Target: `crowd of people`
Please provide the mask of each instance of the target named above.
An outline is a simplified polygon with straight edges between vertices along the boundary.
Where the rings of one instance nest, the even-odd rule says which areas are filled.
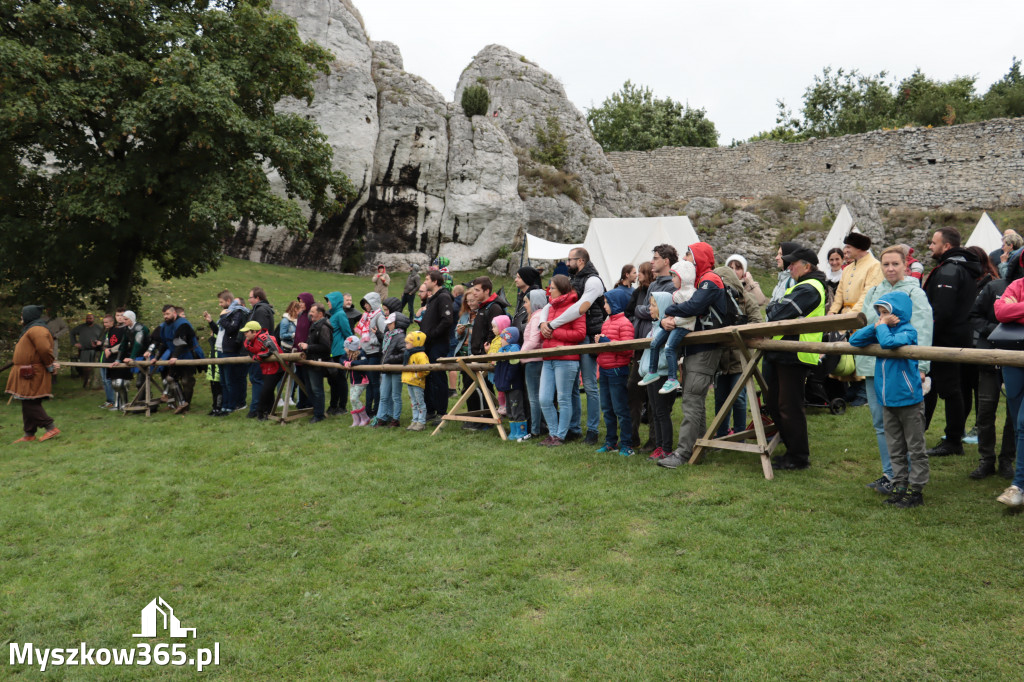
[[[1007,230],[1003,249],[992,254],[964,247],[955,228],[935,231],[928,248],[936,266],[927,276],[906,245],[888,245],[875,258],[870,237],[853,231],[820,269],[816,253],[804,243],[784,242],[777,251],[778,279],[770,296],[761,291],[742,254],[731,254],[719,268],[711,245],[698,241],[680,252],[674,244],[656,245],[648,262],[623,267],[618,281],[605,284],[584,248],[574,248],[545,287],[540,270],[525,265],[516,273],[514,300],[484,276],[456,286],[443,258],[435,261],[423,278],[410,272],[401,298],[389,295],[390,276],[382,264],[373,277],[374,290],[359,298],[334,290],[320,300],[301,292],[278,320],[263,288],[251,287],[244,301],[226,289],[218,294],[219,314],[202,313],[205,326],[193,327],[179,306],[164,306],[163,321],[151,331],[128,309],[103,317],[99,329],[90,315],[74,332],[73,343],[83,359],[99,359],[107,409],[122,410],[129,402],[129,389],[145,377],[129,361],[156,358],[169,361],[160,371],[164,400],[176,414],[187,413],[193,401],[196,367],[175,364],[182,359],[252,357],[258,363],[210,365],[205,369],[212,394],[212,417],[243,411],[258,421],[269,418],[286,366],[278,356],[295,350],[314,363],[293,365],[303,390],[280,398],[312,411],[311,423],[350,413],[352,427],[394,428],[401,425],[403,395],[412,406],[411,432],[439,423],[458,391],[456,371],[414,371],[443,357],[494,355],[493,369],[467,398],[466,409],[479,412],[493,399],[516,441],[558,448],[577,439],[601,452],[643,453],[660,467],[672,470],[690,459],[696,441],[706,430],[705,398],[713,386],[717,413],[741,376],[741,350],[685,341],[689,333],[741,324],[811,318],[863,311],[868,324],[848,337],[852,345],[1024,348],[1024,338],[1013,339],[1014,323],[1024,322],[1024,239]],[[974,408],[979,459],[971,479],[999,474],[1013,481],[997,500],[1013,507],[1024,503],[1024,368],[857,356],[851,393],[869,406],[879,454],[880,476],[868,484],[896,508],[922,505],[931,457],[962,454],[967,417]],[[776,470],[804,470],[812,461],[805,407],[809,375],[820,372],[823,356],[810,352],[771,351],[761,361],[767,390],[760,398],[786,449],[772,460]],[[59,432],[40,404],[51,395],[50,378],[58,369],[51,335],[36,305],[23,309],[24,332],[17,346],[7,392],[22,401],[25,434],[18,442],[49,439]],[[652,340],[646,349],[519,357],[513,353],[644,338]],[[747,407],[743,391],[717,435],[747,430]],[[928,450],[924,437],[940,398],[945,405],[945,438]],[[997,405],[1005,385],[1007,412],[997,457]],[[379,364],[406,366],[403,372],[368,371],[360,368]],[[821,331],[778,338],[821,342]],[[681,402],[681,423],[672,424],[675,401]],[[491,424],[468,422],[464,429],[489,430]],[[477,377],[462,375],[463,392]]]

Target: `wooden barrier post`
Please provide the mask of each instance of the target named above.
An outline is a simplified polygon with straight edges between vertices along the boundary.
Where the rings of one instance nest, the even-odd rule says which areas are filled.
[[[473,378],[470,385],[452,408],[445,414],[441,416],[441,421],[431,435],[436,435],[447,421],[457,421],[490,424],[495,425],[502,439],[507,441],[507,436],[503,426],[503,421],[499,415],[493,401],[492,397],[486,387],[486,380],[483,369],[478,366],[471,367],[462,359],[456,359],[456,364],[469,376]],[[464,404],[472,393],[479,386],[489,409],[470,411],[460,414],[455,414],[456,410]]]

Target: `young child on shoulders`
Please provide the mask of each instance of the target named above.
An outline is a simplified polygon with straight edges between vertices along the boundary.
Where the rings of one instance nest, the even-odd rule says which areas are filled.
[[[350,405],[350,413],[352,417],[352,427],[366,426],[369,422],[363,397],[369,385],[369,378],[365,372],[352,371],[350,379],[349,395]],[[362,349],[362,342],[359,336],[352,335],[346,338],[344,345],[347,358],[343,364],[347,367],[356,367],[360,365],[370,364],[370,360]]]
[[[407,385],[412,409],[412,419],[408,431],[421,431],[425,429],[426,415],[426,409],[424,393],[428,372],[407,371],[402,373],[401,378],[403,384]],[[429,359],[424,349],[426,341],[426,335],[422,332],[416,331],[405,335],[405,356],[404,365],[424,365],[429,364]]]
[[[510,423],[509,440],[517,440],[527,435],[526,413],[524,392],[525,384],[523,367],[517,359],[511,360],[499,360],[496,364],[494,373],[495,377],[495,386],[497,390],[504,393],[506,397],[506,408]],[[513,326],[508,326],[497,337],[501,344],[499,354],[516,352],[520,350],[519,342],[520,338],[519,330]]]
[[[627,389],[631,361],[633,354],[632,350],[602,352],[596,356],[600,371],[600,401],[606,428],[605,444],[596,451],[601,453],[618,451],[621,456],[629,456],[634,454],[631,441],[632,424]],[[600,334],[596,335],[595,342],[604,342],[632,340],[634,336],[634,327],[624,314],[625,307],[629,302],[631,295],[627,290],[617,288],[605,293],[605,309],[609,317],[604,321]]]
[[[898,508],[916,507],[923,503],[922,491],[929,479],[929,465],[925,441],[925,419],[923,381],[917,360],[906,358],[880,358],[876,359],[875,389],[879,402],[883,405],[884,429],[894,474],[892,494],[884,501]],[[876,343],[886,350],[908,345],[917,345],[917,330],[911,325],[912,305],[910,297],[903,291],[893,291],[879,298],[874,304],[878,317],[876,322],[856,331],[849,339],[851,345],[861,347]]]
[[[667,394],[680,388],[676,377],[678,373],[678,355],[685,335],[694,330],[696,323],[696,317],[674,318],[676,327],[666,334],[656,335],[652,340],[649,363],[646,374],[637,384],[643,386],[656,382],[660,377],[658,370],[662,349],[664,349],[665,361],[669,371],[669,378],[658,392],[662,394]],[[696,291],[695,287],[696,273],[694,264],[683,259],[672,266],[671,273],[675,290],[672,295],[672,303],[677,304],[689,301]]]

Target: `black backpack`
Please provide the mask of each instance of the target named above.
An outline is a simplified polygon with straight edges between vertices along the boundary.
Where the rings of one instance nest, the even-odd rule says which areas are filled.
[[[705,315],[701,317],[702,328],[705,330],[718,329],[725,327],[741,325],[746,323],[746,317],[744,311],[744,293],[723,282],[726,297],[726,311],[722,315],[713,304]]]

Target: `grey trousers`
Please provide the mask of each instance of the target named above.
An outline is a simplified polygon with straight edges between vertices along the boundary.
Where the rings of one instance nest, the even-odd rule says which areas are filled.
[[[923,401],[913,405],[898,407],[883,407],[884,428],[894,476],[894,488],[909,485],[921,488],[929,482],[929,464],[926,452],[925,435],[925,410]],[[910,461],[908,470],[908,455]]]
[[[683,420],[679,429],[677,447],[674,452],[685,458],[690,458],[696,440],[706,432],[706,397],[718,367],[722,351],[721,347],[706,351],[686,355],[683,362],[683,389],[682,400]]]

